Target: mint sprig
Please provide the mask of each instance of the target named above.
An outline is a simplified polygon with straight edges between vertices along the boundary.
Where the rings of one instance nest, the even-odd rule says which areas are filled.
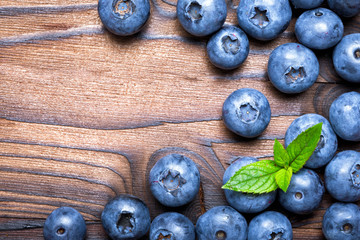
[[[321,136],[322,122],[309,128],[297,136],[297,138],[290,143],[286,150],[276,138],[275,140],[273,149],[274,153],[274,160],[263,160],[244,166],[236,172],[222,188],[237,191],[248,193],[256,193],[258,194],[271,192],[279,188],[286,192],[291,180],[292,175],[300,170],[313,153],[316,148]]]

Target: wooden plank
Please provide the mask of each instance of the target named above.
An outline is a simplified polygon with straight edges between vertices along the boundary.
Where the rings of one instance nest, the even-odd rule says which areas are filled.
[[[327,117],[330,103],[343,92],[360,89],[358,85],[346,83],[337,76],[332,65],[330,51],[316,51],[321,67],[320,75],[315,85],[304,93],[291,96],[279,93],[269,81],[266,75],[267,60],[272,50],[281,44],[296,41],[294,30],[297,12],[288,29],[274,41],[262,42],[250,38],[251,50],[248,58],[241,68],[231,71],[222,71],[213,67],[207,58],[205,49],[208,38],[194,38],[183,30],[176,18],[174,5],[161,0],[152,0],[151,18],[142,32],[132,37],[122,38],[114,36],[104,29],[97,13],[97,1],[61,0],[29,0],[23,1],[1,0],[0,5],[0,123],[0,239],[42,239],[42,227],[48,214],[58,206],[72,206],[82,213],[87,223],[87,239],[108,239],[101,225],[100,216],[104,206],[109,199],[120,193],[130,193],[142,198],[150,208],[152,218],[163,212],[174,210],[160,205],[151,194],[148,185],[149,171],[158,159],[170,153],[180,153],[194,160],[201,172],[201,189],[195,200],[188,205],[175,210],[185,214],[195,224],[198,217],[211,207],[227,204],[221,189],[223,173],[232,161],[241,156],[253,156],[262,159],[272,159],[273,140],[277,137],[282,143],[287,128],[295,118],[306,113],[318,113]],[[221,110],[223,102],[230,93],[241,87],[251,87],[263,92],[271,103],[272,115],[270,125],[260,137],[250,140],[239,137],[227,130],[221,119]],[[326,210],[335,200],[326,193],[320,207],[312,215],[302,216],[287,213],[276,201],[269,209],[283,212],[289,217],[294,228],[294,239],[324,239],[321,230],[322,217]],[[345,34],[360,32],[360,16],[345,21]],[[237,24],[235,6],[237,1],[228,1],[227,24]],[[350,149],[360,151],[360,144],[339,140],[339,151]],[[244,215],[249,222],[254,215]],[[324,169],[316,170],[322,177]]]

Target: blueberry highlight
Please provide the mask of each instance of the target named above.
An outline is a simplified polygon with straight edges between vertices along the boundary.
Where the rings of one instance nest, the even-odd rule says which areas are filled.
[[[116,35],[123,36],[127,36],[132,35],[140,31],[144,26],[149,18],[150,14],[150,5],[149,0],[99,0],[98,6],[98,10],[99,16],[104,26],[111,32]]]
[[[227,8],[225,0],[177,0],[177,18],[185,30],[189,33],[193,35],[198,37],[207,36],[219,30],[223,25],[225,21],[227,14]]]
[[[151,170],[149,177],[150,189],[154,197],[163,205],[170,207],[176,207],[184,205],[192,201],[198,193],[200,186],[200,174],[194,162],[189,158],[185,156],[177,154],[170,154],[157,161]]]
[[[243,137],[251,138],[255,137],[259,135],[265,130],[268,125],[270,121],[271,115],[271,111],[269,103],[266,97],[260,92],[254,89],[248,88],[243,88],[235,91],[227,97],[223,105],[222,114],[223,120],[227,128],[237,134]]]
[[[290,22],[292,14],[291,8],[288,0],[279,0],[275,1],[271,0],[261,0],[257,1],[249,0],[241,0],[237,9],[237,16],[239,25],[247,34],[256,39],[265,41],[274,39],[280,34],[287,28]]]
[[[45,240],[69,240],[67,239],[76,240],[81,240],[85,239],[86,233],[86,224],[84,219],[78,211],[73,208],[69,207],[61,207],[54,210],[47,218],[44,225],[43,234]]]
[[[360,141],[360,93],[356,92],[349,92],[341,95],[333,101],[330,107],[329,114],[329,119],[332,126],[337,135],[341,138],[345,140],[352,141]]]
[[[248,228],[246,220],[243,216],[231,207],[227,206],[218,206],[212,208],[199,217],[196,224],[196,232],[198,240],[207,240],[211,239],[216,240],[234,239],[241,240],[246,240],[247,236],[247,228]]]
[[[332,57],[335,70],[340,77],[347,81],[355,83],[360,83],[360,33],[353,33],[355,34],[350,34],[344,37],[335,48],[333,52],[333,57]]]
[[[322,230],[327,240],[340,240],[338,239],[347,240],[356,240],[360,239],[360,208],[356,204],[350,203],[334,203],[327,209],[324,215],[322,223]]]
[[[303,168],[293,175],[289,186],[286,192],[282,191],[279,191],[279,201],[282,206],[289,211],[298,214],[308,214],[312,212],[319,207],[321,201],[324,193],[325,189],[324,185],[317,173],[309,169]]]
[[[156,217],[151,224],[150,229],[150,240],[161,240],[165,239],[176,240],[195,240],[195,228],[192,222],[188,218],[181,214],[174,212],[168,212],[161,214]]]
[[[309,48],[322,50],[330,48],[334,46],[342,39],[344,31],[344,27],[341,19],[332,11],[328,9],[324,8],[318,8],[306,11],[300,15],[296,22],[295,27],[295,34],[299,42]]]
[[[286,216],[278,212],[272,211],[267,211],[258,215],[251,220],[249,224],[248,233],[248,240],[258,240],[262,239],[281,240],[292,240],[293,236],[292,226],[290,222]]]
[[[149,210],[143,201],[136,197],[131,195],[126,194],[122,194],[114,198],[107,203],[101,215],[101,220],[105,231],[111,239],[118,240],[133,240],[138,239],[145,235],[148,231],[150,227],[150,222],[151,222]]]
[[[319,63],[315,54],[309,49],[301,44],[293,43],[288,43],[281,45],[273,50],[269,58],[267,71],[271,83],[281,92],[289,94],[294,94],[303,92],[310,88],[315,82],[319,74]]]

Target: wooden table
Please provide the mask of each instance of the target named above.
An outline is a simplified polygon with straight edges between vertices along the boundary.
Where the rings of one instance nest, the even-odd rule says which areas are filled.
[[[174,0],[152,0],[151,19],[141,33],[129,38],[117,37],[104,30],[97,13],[97,0],[27,0],[23,1],[1,0],[0,5],[0,224],[0,239],[42,239],[42,227],[46,218],[51,211],[60,206],[71,206],[80,211],[86,220],[88,228],[88,239],[107,239],[99,219],[104,206],[108,200],[120,193],[130,193],[142,198],[149,206],[152,218],[165,211],[174,211],[161,205],[151,196],[147,180],[150,169],[158,159],[170,153],[181,153],[193,159],[199,167],[201,174],[201,189],[196,199],[188,205],[175,210],[185,214],[195,223],[198,217],[211,207],[226,204],[221,186],[224,171],[235,158],[242,156],[252,156],[261,159],[272,158],[273,139],[278,138],[282,143],[287,128],[293,120],[305,113],[318,113],[327,117],[329,105],[333,99],[346,91],[359,89],[359,85],[345,83],[334,72],[331,61],[331,51],[315,52],[320,59],[321,72],[317,82],[306,92],[296,95],[282,94],[273,87],[266,76],[266,68],[269,55],[276,46],[288,42],[295,42],[294,28],[295,17],[287,30],[277,39],[266,43],[250,39],[251,49],[248,59],[239,69],[232,71],[222,71],[213,67],[207,58],[205,48],[207,39],[194,38],[185,32],[176,19]],[[226,129],[221,119],[221,108],[226,97],[235,90],[243,87],[254,88],[264,93],[271,104],[272,118],[267,130],[258,138],[250,140],[238,137]],[[296,216],[285,211],[276,203],[269,208],[284,212],[290,219],[294,229],[294,239],[324,239],[321,230],[322,217],[326,209],[334,201],[327,193],[319,209],[309,216]],[[360,32],[360,16],[345,21],[345,34]],[[339,140],[339,151],[350,149],[360,151],[360,145]],[[229,0],[227,24],[236,24],[236,10]],[[248,221],[254,216],[246,215]]]

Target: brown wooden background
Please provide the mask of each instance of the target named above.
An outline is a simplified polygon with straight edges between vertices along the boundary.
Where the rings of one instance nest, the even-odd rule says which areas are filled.
[[[130,193],[142,198],[150,208],[152,219],[161,212],[174,210],[163,207],[152,197],[147,186],[148,172],[157,159],[169,153],[178,152],[190,157],[196,162],[201,172],[201,190],[197,198],[189,205],[175,210],[185,214],[195,223],[198,217],[209,208],[226,203],[221,187],[223,173],[230,163],[239,156],[252,156],[263,159],[272,157],[273,140],[277,138],[282,141],[287,128],[294,119],[305,113],[318,113],[326,116],[329,105],[334,98],[346,91],[359,89],[359,85],[347,84],[334,73],[331,62],[331,51],[316,52],[321,64],[321,73],[316,83],[306,92],[296,95],[285,95],[275,89],[266,77],[266,68],[269,55],[274,48],[283,43],[296,41],[294,32],[295,17],[289,28],[276,40],[264,43],[251,39],[250,54],[243,66],[234,71],[221,71],[212,66],[205,54],[206,39],[193,38],[183,30],[176,19],[175,10],[176,0],[152,0],[151,18],[142,32],[133,37],[123,38],[115,36],[104,30],[97,13],[97,0],[0,0],[0,239],[42,239],[42,227],[46,218],[51,211],[60,206],[71,206],[80,211],[86,219],[88,228],[88,239],[107,239],[99,219],[104,206],[109,199],[120,193]],[[223,102],[230,93],[241,87],[251,87],[259,90],[265,94],[271,104],[272,116],[270,125],[260,137],[250,140],[237,137],[225,128],[221,120],[221,110]],[[297,216],[287,213],[276,203],[270,208],[283,212],[291,219],[294,230],[294,239],[323,239],[321,228],[322,217],[326,209],[334,201],[327,193],[319,209],[309,216]],[[360,32],[360,16],[345,21],[345,34]],[[229,0],[227,24],[236,24],[236,11],[234,7],[238,2]],[[339,150],[352,149],[360,151],[360,144],[340,141]],[[254,216],[246,215],[248,221]],[[300,12],[293,12],[296,18]]]

